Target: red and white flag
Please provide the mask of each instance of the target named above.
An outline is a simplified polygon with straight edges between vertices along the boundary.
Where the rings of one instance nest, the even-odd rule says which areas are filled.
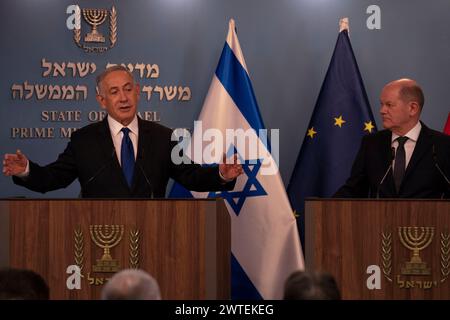
[[[450,113],[449,113],[444,129],[444,133],[448,135],[450,135]]]

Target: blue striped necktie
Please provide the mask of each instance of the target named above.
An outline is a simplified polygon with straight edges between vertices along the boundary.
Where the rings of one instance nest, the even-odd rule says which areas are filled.
[[[121,164],[124,175],[130,188],[131,188],[134,171],[135,160],[134,155],[134,150],[132,142],[129,136],[130,129],[125,127],[120,130],[123,132],[123,137],[121,147]]]

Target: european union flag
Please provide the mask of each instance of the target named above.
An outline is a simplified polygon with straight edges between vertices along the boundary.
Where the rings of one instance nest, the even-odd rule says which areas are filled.
[[[376,130],[375,123],[368,99],[352,48],[350,42],[347,30],[343,30],[339,34],[332,58],[317,100],[288,188],[288,195],[292,206],[299,215],[298,219],[301,240],[304,246],[304,202],[306,197],[331,197],[345,181],[350,173],[352,164],[359,148],[362,137]]]

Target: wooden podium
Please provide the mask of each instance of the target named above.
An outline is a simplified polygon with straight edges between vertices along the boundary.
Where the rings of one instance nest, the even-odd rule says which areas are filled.
[[[450,299],[450,201],[438,200],[374,200],[308,199],[305,206],[306,239],[305,256],[307,269],[325,271],[330,273],[335,277],[340,288],[343,299]]]
[[[0,201],[0,265],[34,270],[43,276],[49,284],[52,299],[99,299],[102,285],[118,270],[129,268],[141,268],[153,275],[159,283],[163,299],[230,299],[230,218],[222,199],[188,200],[46,200],[13,199]],[[82,268],[81,289],[68,290],[66,280],[70,275],[65,272],[69,265],[77,265]]]

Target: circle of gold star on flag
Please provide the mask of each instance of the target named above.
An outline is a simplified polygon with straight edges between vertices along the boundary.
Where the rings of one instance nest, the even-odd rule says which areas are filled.
[[[370,133],[373,131],[371,130],[375,128],[370,120],[369,122],[368,122],[364,122],[365,127],[364,130],[364,131],[368,131]]]
[[[311,137],[309,138],[314,138],[314,135],[318,133],[315,131],[314,132],[314,127],[313,127],[309,129],[308,130],[307,136]]]
[[[347,122],[342,118],[342,116],[341,114],[338,118],[334,118],[335,122],[334,125],[336,126],[340,126],[338,127],[342,128],[342,125]]]

